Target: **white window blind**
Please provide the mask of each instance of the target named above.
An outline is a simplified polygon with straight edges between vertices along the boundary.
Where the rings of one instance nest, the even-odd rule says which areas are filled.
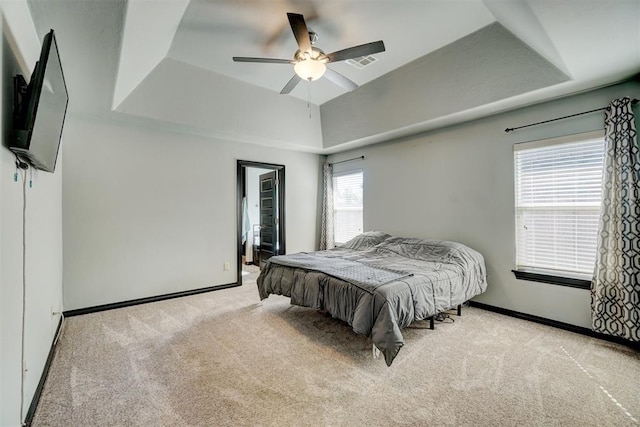
[[[604,154],[604,140],[602,132],[598,132],[557,139],[514,145],[516,236],[516,270],[532,270],[559,276],[590,278],[593,272],[596,256],[597,235],[601,200],[601,189]]]
[[[333,178],[334,200],[334,239],[336,244],[341,244],[346,242],[362,232],[363,228],[363,171],[358,171],[341,174],[336,174]]]

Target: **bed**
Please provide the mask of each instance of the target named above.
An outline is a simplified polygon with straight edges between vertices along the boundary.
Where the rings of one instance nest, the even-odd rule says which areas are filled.
[[[425,320],[461,304],[486,290],[486,269],[483,257],[480,253],[460,243],[445,241],[395,237],[382,232],[368,232],[357,236],[342,246],[329,250],[270,257],[256,281],[261,301],[274,294],[290,297],[292,304],[326,311],[332,316],[348,323],[355,332],[370,337],[374,345],[384,356],[386,363],[389,367],[404,344],[401,330],[416,321]]]

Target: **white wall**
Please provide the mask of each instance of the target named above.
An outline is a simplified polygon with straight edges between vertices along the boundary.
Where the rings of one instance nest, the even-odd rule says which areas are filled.
[[[17,426],[21,424],[20,415],[22,287],[22,242],[23,181],[14,182],[15,163],[13,154],[7,149],[13,97],[13,75],[22,73],[28,81],[39,54],[40,46],[25,3],[20,1],[0,2],[0,11],[2,15],[2,69],[1,73],[2,109],[0,124],[2,131],[2,144],[0,154],[0,426]],[[62,158],[59,158],[55,174],[37,171],[33,172],[33,188],[27,188],[26,235],[26,299],[25,322],[25,354],[26,369],[24,389],[24,416],[28,409],[41,376],[59,320],[59,315],[52,316],[52,311],[62,312],[62,221],[61,193]]]
[[[367,230],[382,230],[395,235],[460,241],[481,252],[485,257],[488,269],[488,291],[475,300],[488,304],[585,327],[590,327],[589,291],[555,285],[516,280],[511,270],[515,267],[515,239],[513,161],[513,143],[603,129],[604,113],[596,113],[521,130],[507,134],[506,128],[576,113],[606,106],[610,100],[622,96],[640,97],[640,86],[636,81],[624,84],[598,90],[403,139],[330,156],[329,161],[336,161],[365,154],[365,160],[337,165],[335,171],[355,168],[364,170],[364,225]]]
[[[161,132],[148,128],[70,117],[67,123],[64,151],[63,202],[65,310],[74,309],[236,282],[236,268],[223,272],[224,261],[236,266],[236,160],[245,160],[281,164],[285,164],[287,181],[286,196],[287,246],[289,253],[316,248],[316,209],[320,156],[240,143],[220,141],[179,133]]]

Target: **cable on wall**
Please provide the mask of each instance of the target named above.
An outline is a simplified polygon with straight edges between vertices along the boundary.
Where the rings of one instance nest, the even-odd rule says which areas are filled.
[[[25,378],[27,370],[25,365],[25,335],[26,313],[26,221],[27,199],[27,174],[28,164],[24,162],[16,155],[16,171],[14,175],[14,181],[18,180],[19,175],[21,176],[23,185],[22,192],[23,197],[22,216],[22,299],[21,322],[21,370],[20,393],[20,424],[24,427],[24,392]]]

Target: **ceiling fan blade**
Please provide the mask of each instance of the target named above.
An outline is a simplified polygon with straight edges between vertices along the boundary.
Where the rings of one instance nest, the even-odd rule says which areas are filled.
[[[291,64],[295,61],[284,59],[266,58],[244,57],[233,57],[233,62],[240,62],[263,63],[270,63],[287,64]]]
[[[269,51],[281,38],[283,38],[285,33],[288,32],[287,26],[284,22],[278,29],[272,32],[263,45],[265,51]]]
[[[373,42],[361,45],[348,48],[342,50],[327,54],[328,62],[335,62],[364,56],[385,51],[385,47],[383,41],[379,41]]]
[[[289,9],[294,9],[299,13],[304,16],[305,23],[309,23],[310,24],[320,18],[318,11],[313,1],[305,0],[279,0],[283,3],[289,3],[286,7]],[[289,26],[284,21],[283,24],[274,31],[271,34],[263,45],[265,50],[267,51],[283,40],[285,36],[288,36]]]
[[[280,94],[289,94],[296,86],[302,79],[296,74],[294,74],[294,75],[284,87],[281,91]]]
[[[302,52],[311,52],[311,42],[308,30],[303,15],[299,14],[291,13],[287,13],[288,18],[293,32],[299,47]]]
[[[358,85],[343,75],[329,68],[327,68],[325,72],[324,76],[332,82],[345,89],[349,91],[356,89]]]

